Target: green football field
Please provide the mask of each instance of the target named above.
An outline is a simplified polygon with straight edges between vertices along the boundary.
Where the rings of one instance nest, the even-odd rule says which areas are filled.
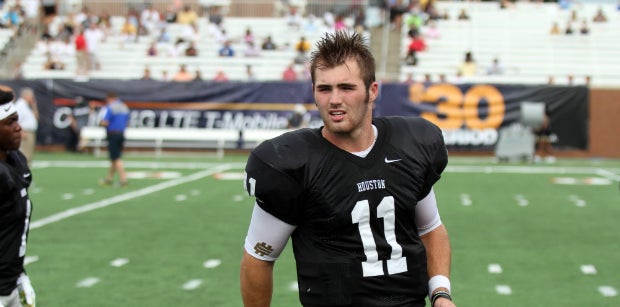
[[[33,166],[34,186],[29,190],[34,206],[27,256],[27,270],[35,287],[39,306],[241,306],[239,286],[239,267],[244,239],[253,203],[242,189],[243,168],[246,158],[245,154],[229,154],[223,159],[198,154],[155,157],[145,154],[127,154],[124,160],[131,177],[129,186],[123,188],[99,186],[97,182],[107,171],[107,158],[88,155],[39,152]],[[448,168],[435,188],[442,218],[450,234],[453,250],[452,273],[452,289],[457,306],[620,306],[620,223],[619,160],[559,159],[555,164],[496,164],[491,157],[451,157]],[[299,306],[292,254],[288,248],[276,264],[273,306]]]

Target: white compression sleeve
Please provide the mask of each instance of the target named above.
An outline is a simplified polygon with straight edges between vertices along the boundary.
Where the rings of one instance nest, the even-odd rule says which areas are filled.
[[[438,210],[434,190],[431,188],[430,192],[424,199],[420,200],[416,206],[415,211],[415,219],[418,231],[420,236],[430,232],[442,224]]]
[[[248,232],[245,241],[244,247],[247,253],[258,259],[268,261],[275,261],[283,250],[290,236],[297,227],[284,222],[265,211],[259,206],[255,204],[252,215]]]

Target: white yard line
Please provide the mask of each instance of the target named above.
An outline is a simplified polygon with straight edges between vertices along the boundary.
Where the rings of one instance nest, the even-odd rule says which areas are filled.
[[[138,161],[123,161],[125,168],[140,168],[163,169],[207,169],[217,167],[224,164],[223,163],[213,162],[208,163],[200,162],[160,162]],[[109,168],[109,161],[96,161],[33,161],[33,169],[39,169],[52,167],[75,168]],[[246,163],[224,163],[234,168],[243,169]]]
[[[183,177],[171,180],[138,190],[119,195],[106,199],[66,210],[58,213],[35,221],[31,223],[30,229],[36,229],[65,219],[79,214],[89,212],[98,209],[103,208],[132,199],[154,193],[162,190],[168,188],[189,182],[204,178],[213,174],[235,168],[230,164],[222,164],[210,169],[202,171]]]

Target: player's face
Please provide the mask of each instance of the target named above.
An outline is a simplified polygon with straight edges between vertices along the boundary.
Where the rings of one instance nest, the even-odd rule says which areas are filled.
[[[365,124],[370,127],[372,119],[372,108],[378,92],[378,85],[374,81],[368,89],[364,85],[359,66],[355,60],[349,59],[342,65],[332,68],[317,69],[315,73],[314,96],[318,109],[323,120],[325,133],[333,135],[353,135],[360,134]]]
[[[0,150],[15,150],[19,149],[21,141],[21,131],[22,129],[18,122],[18,117],[17,113],[13,113],[13,114],[6,118],[0,121]]]

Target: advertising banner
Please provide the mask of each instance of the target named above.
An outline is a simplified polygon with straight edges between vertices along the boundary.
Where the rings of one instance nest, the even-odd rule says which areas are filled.
[[[71,80],[16,80],[0,82],[12,87],[18,95],[21,88],[30,87],[35,91],[40,113],[39,129],[37,136],[38,145],[65,145],[70,134],[71,114],[90,112],[88,119],[90,125],[98,125],[98,109],[103,106],[106,93],[110,91],[117,93],[132,109],[130,127],[162,127],[220,129],[274,129],[285,128],[296,105],[303,105],[309,112],[305,115],[310,127],[320,127],[322,123],[314,104],[311,82],[227,82],[221,83],[206,81],[184,82],[93,80],[86,82],[75,82]],[[588,149],[588,91],[586,87],[468,84],[434,84],[426,86],[421,84],[382,83],[373,116],[420,116],[436,124],[443,130],[446,143],[451,150],[493,150],[498,140],[498,129],[521,121],[520,106],[522,102],[539,102],[545,104],[553,132],[557,137],[556,146],[569,148]]]

